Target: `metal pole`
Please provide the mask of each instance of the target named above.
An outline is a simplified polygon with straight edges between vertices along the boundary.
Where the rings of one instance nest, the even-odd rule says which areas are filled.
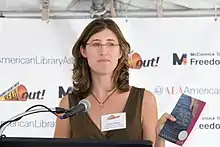
[[[169,9],[171,10],[165,9],[163,9],[163,12],[161,17],[212,17],[219,16],[220,12],[215,10],[217,9],[213,8],[209,8],[211,9],[201,9],[181,10]],[[77,11],[64,10],[60,10],[52,11],[51,9],[50,13],[50,17],[53,19],[70,19],[79,18],[77,19],[91,18],[91,13],[88,11],[81,10]],[[157,10],[153,9],[133,10],[117,10],[116,8],[116,14],[117,14],[116,18],[126,17],[131,18],[143,18],[158,17],[158,13]],[[0,13],[2,12],[4,17],[7,18],[41,18],[41,12],[40,10],[32,11],[18,11],[20,10],[2,11],[0,9]]]

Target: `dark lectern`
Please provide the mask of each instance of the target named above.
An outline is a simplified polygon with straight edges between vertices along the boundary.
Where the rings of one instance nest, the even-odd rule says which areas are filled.
[[[77,141],[70,139],[44,138],[18,138],[10,137],[0,138],[0,147],[93,147],[91,146],[100,147],[153,147],[152,142],[150,141]]]

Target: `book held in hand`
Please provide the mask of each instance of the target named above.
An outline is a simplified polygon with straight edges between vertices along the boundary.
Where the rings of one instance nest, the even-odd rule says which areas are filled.
[[[174,116],[176,119],[177,120],[173,122],[169,120],[167,120],[160,133],[159,136],[164,139],[176,144],[182,146],[190,134],[202,111],[205,106],[206,102],[200,100],[192,97],[185,94],[182,94],[170,115]]]

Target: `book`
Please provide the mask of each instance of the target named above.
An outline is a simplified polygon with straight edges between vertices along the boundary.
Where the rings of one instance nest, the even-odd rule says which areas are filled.
[[[206,104],[206,102],[200,100],[192,97],[188,95],[184,94],[182,94],[170,115],[174,116],[176,119],[176,121],[167,120],[164,125],[159,134],[160,137],[164,139],[180,146],[182,146],[187,139],[195,125],[198,119]]]

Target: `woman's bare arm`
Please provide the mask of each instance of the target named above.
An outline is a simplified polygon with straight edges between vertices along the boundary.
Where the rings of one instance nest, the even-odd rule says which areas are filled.
[[[158,118],[157,111],[157,106],[155,96],[150,92],[145,90],[144,95],[142,107],[142,115],[143,135],[143,139],[145,140],[149,140],[153,142],[154,145],[156,141],[156,127]]]
[[[70,136],[70,126],[68,117],[67,119],[60,120],[58,117],[56,120],[56,125],[54,133],[54,137],[57,138],[69,138]],[[63,97],[60,102],[59,106],[66,109],[69,109],[69,104],[68,95],[67,95]]]

